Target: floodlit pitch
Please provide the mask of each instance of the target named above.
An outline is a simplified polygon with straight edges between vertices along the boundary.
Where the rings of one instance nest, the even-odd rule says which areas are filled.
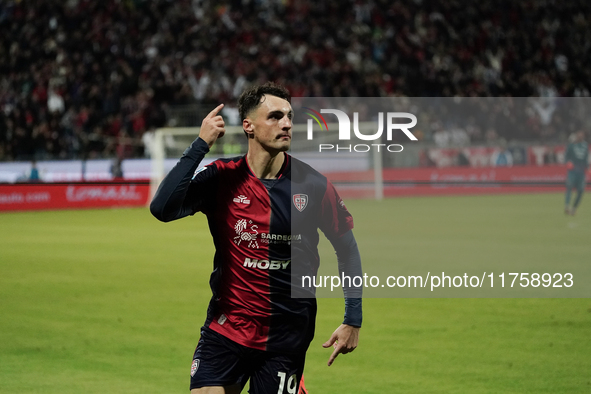
[[[159,393],[186,392],[196,335],[205,317],[204,311],[210,297],[209,280],[213,249],[205,218],[199,215],[185,221],[166,224],[156,223],[145,209],[18,213],[0,214],[0,392],[5,393]],[[482,393],[588,393],[591,386],[591,336],[591,304],[588,299],[420,299],[371,298],[364,300],[364,323],[357,351],[326,368],[327,351],[321,345],[337,318],[342,317],[342,299],[320,299],[316,335],[310,349],[305,370],[306,384],[311,393],[436,393],[459,392]],[[469,262],[478,259],[492,262],[530,259],[560,267],[561,262],[590,258],[591,218],[583,205],[577,217],[564,216],[561,210],[562,193],[537,195],[402,198],[381,201],[351,200],[346,203],[356,219],[356,234],[364,261],[386,260],[400,266],[435,259],[443,265],[459,259]],[[324,243],[322,276],[337,273],[335,259],[328,242]],[[387,240],[398,253],[384,257],[377,246]],[[395,213],[396,221],[385,221],[381,212],[386,208]]]

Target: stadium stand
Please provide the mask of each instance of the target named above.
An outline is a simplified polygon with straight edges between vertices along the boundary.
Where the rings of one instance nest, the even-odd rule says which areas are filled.
[[[448,96],[488,96],[541,97],[590,96],[591,70],[587,65],[591,59],[591,3],[583,0],[563,1],[418,1],[292,1],[108,0],[104,1],[76,0],[0,0],[0,161],[119,157],[143,157],[143,133],[168,124],[170,107],[195,103],[208,105],[235,99],[247,83],[273,80],[287,86],[294,96],[398,96],[421,97]],[[424,136],[442,147],[451,138],[485,141],[512,137],[505,128],[464,135],[439,129]],[[518,136],[523,139],[557,140],[565,137],[549,129]]]

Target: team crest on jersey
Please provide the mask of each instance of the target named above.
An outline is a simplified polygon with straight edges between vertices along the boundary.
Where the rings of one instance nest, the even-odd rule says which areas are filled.
[[[252,224],[252,220],[248,221],[248,223],[246,219],[241,219],[235,224],[234,229],[237,235],[234,238],[234,244],[239,245],[243,242],[248,243],[247,245],[249,248],[258,249],[259,247],[257,240],[259,234],[257,225]]]
[[[198,369],[200,362],[200,360],[198,359],[194,359],[191,368],[191,377],[195,377],[194,376]]]
[[[302,212],[306,207],[308,203],[308,195],[304,194],[297,194],[293,195],[293,201],[294,205],[298,211]]]

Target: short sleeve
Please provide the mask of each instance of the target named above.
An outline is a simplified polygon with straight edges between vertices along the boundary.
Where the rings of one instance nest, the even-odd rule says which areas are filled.
[[[338,238],[353,228],[353,219],[339,195],[331,182],[327,180],[327,187],[322,201],[320,227],[327,238],[331,239]]]

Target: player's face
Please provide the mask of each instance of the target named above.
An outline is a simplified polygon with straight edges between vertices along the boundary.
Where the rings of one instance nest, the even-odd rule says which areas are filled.
[[[260,106],[255,110],[251,112],[243,122],[243,127],[252,137],[253,141],[268,151],[286,151],[290,148],[291,138],[293,111],[289,102],[276,96],[266,95],[261,100]]]

